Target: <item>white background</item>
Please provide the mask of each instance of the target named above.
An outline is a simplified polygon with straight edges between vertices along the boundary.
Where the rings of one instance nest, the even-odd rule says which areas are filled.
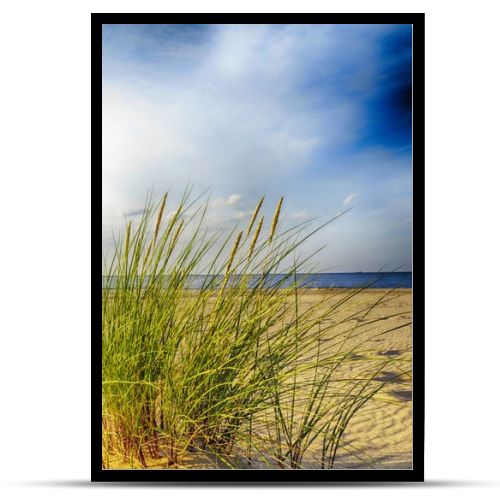
[[[164,2],[58,1],[3,3],[0,31],[1,62],[0,233],[0,360],[1,378],[0,411],[0,474],[5,498],[130,498],[158,496],[247,499],[274,496],[329,498],[337,494],[345,498],[418,498],[422,495],[487,498],[500,496],[498,469],[500,451],[498,397],[500,341],[498,289],[499,281],[499,111],[498,16],[493,1],[457,2],[369,2],[269,2],[191,2],[189,6]],[[283,493],[275,488],[145,488],[90,485],[90,117],[90,12],[125,12],[217,11],[426,12],[426,474],[427,484],[418,486],[336,487],[288,487]]]

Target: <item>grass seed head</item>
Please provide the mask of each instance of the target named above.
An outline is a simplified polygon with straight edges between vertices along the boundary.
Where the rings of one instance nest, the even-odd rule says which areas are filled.
[[[156,242],[156,241],[159,231],[162,219],[168,193],[164,193],[166,194],[163,196],[158,215],[156,223],[154,237],[153,241]]]
[[[125,243],[125,252],[128,253],[129,246],[130,242],[131,226],[131,221],[129,221],[127,225]]]
[[[264,219],[263,215],[260,220],[256,230],[249,250],[248,259],[249,260],[251,259],[255,246],[260,234],[262,227]]]
[[[270,232],[269,241],[270,242],[271,242],[275,233],[279,218],[282,205],[283,201],[283,196],[282,196],[279,201],[276,208],[274,215]]]
[[[262,205],[265,197],[263,196],[262,196],[257,205],[254,211],[249,225],[247,231],[246,236],[248,237],[253,227],[255,221]]]
[[[233,262],[238,249],[239,245],[242,235],[242,231],[240,231],[233,246],[228,262],[226,270],[226,275],[230,272],[231,268]]]

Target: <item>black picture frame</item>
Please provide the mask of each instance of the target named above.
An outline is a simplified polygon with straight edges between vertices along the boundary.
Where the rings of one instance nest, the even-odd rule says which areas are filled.
[[[228,484],[287,483],[389,482],[419,482],[424,480],[424,297],[425,278],[424,273],[424,202],[424,17],[424,13],[350,14],[317,13],[271,14],[184,14],[92,13],[91,18],[91,45],[92,57],[91,78],[92,100],[92,292],[91,375],[92,379],[91,416],[91,481],[98,481],[183,483],[187,482]],[[102,24],[184,24],[252,24],[256,23],[283,24],[411,24],[413,28],[413,215],[413,454],[413,469],[378,469],[272,470],[252,469],[244,470],[200,469],[124,470],[102,469],[101,443],[102,437],[102,382],[101,377],[102,357],[101,314],[100,296],[102,284],[100,271],[102,246],[101,220],[102,216]]]

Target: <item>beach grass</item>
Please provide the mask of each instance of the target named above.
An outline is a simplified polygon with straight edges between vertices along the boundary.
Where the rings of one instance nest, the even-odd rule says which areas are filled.
[[[314,254],[299,258],[301,245],[329,223],[305,222],[288,228],[281,219],[283,197],[278,201],[267,233],[264,229],[265,219],[261,214],[264,198],[260,200],[246,227],[224,234],[206,230],[207,199],[193,198],[188,190],[167,217],[168,193],[155,203],[149,196],[141,217],[125,222],[123,232],[116,237],[113,252],[103,265],[102,316],[102,468],[122,467],[147,468],[161,462],[163,467],[286,468],[333,468],[339,449],[348,446],[342,441],[352,419],[371,400],[381,394],[388,382],[381,375],[389,369],[404,379],[411,371],[411,360],[406,351],[397,356],[382,356],[373,346],[373,341],[389,330],[379,327],[386,318],[373,318],[372,311],[393,299],[389,290],[363,308],[345,313],[346,307],[363,289],[351,289],[337,298],[320,300],[306,306],[300,301],[302,275],[311,270]],[[202,276],[199,290],[190,289],[190,277]],[[411,321],[399,320],[390,330],[407,328]],[[373,466],[369,456],[357,457]]]

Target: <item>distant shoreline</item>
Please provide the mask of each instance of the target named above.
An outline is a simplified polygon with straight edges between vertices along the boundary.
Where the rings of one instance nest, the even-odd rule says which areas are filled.
[[[247,285],[250,289],[257,285],[264,288],[269,288],[273,287],[286,288],[294,285],[295,280],[300,289],[321,289],[325,290],[332,289],[411,289],[413,284],[413,277],[411,272],[401,272],[382,272],[370,273],[366,272],[352,273],[299,273],[295,275],[275,273],[267,275],[264,279],[260,274],[250,274],[244,275],[234,274],[228,282],[229,286],[240,283],[241,279],[248,280]],[[217,288],[222,282],[224,277],[220,275],[193,274],[183,278],[182,286],[188,289],[194,289]],[[120,278],[116,276],[102,276],[102,288],[114,288]],[[149,275],[137,278],[146,285],[150,279]],[[169,275],[162,277],[167,285]]]

